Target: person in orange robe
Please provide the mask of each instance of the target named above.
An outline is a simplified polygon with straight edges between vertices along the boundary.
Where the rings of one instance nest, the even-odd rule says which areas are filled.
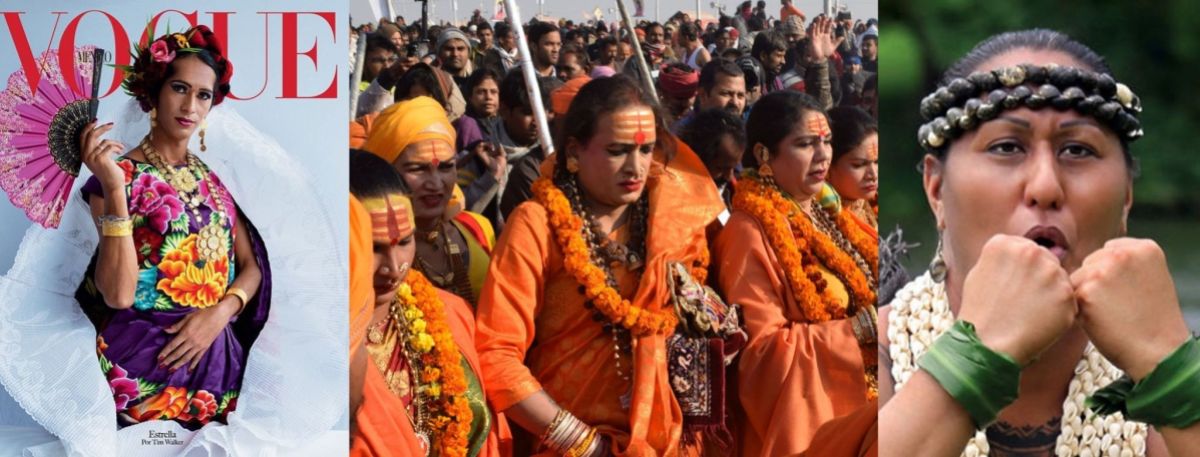
[[[653,104],[630,78],[621,76],[592,80],[580,90],[567,113],[557,152],[542,164],[543,180],[534,184],[535,198],[515,208],[498,242],[477,312],[477,342],[491,405],[529,432],[523,443],[513,442],[519,455],[552,455],[564,453],[554,442],[554,418],[565,414],[598,433],[603,444],[582,448],[586,455],[653,456],[681,455],[682,413],[668,382],[666,337],[674,327],[652,331],[622,331],[614,338],[612,319],[586,304],[585,290],[571,273],[564,251],[551,224],[580,216],[562,199],[548,207],[543,204],[549,189],[563,190],[549,178],[556,175],[578,191],[596,230],[607,235],[608,243],[628,243],[634,236],[645,236],[644,254],[640,260],[611,261],[611,275],[621,296],[646,313],[672,312],[666,275],[668,261],[694,265],[707,257],[705,228],[724,208],[700,160],[680,142],[667,135]],[[646,197],[649,233],[637,233],[637,201]],[[593,287],[603,287],[603,272]],[[551,442],[534,442],[545,435]]]
[[[429,448],[437,449],[438,431],[423,439],[410,415],[418,383],[407,366],[395,370],[380,364],[380,360],[393,360],[401,341],[388,346],[391,337],[381,342],[366,338],[389,314],[389,306],[401,281],[412,283],[409,270],[415,252],[413,242],[413,216],[400,176],[382,159],[362,151],[352,151],[351,156],[351,187],[356,193],[351,202],[351,402],[352,411],[351,456],[425,456]],[[436,294],[455,345],[462,355],[464,372],[469,382],[466,396],[473,412],[465,455],[469,457],[492,457],[509,454],[501,451],[507,431],[506,422],[486,408],[483,397],[484,387],[477,354],[474,348],[475,318],[466,302],[451,293],[437,289]],[[427,315],[425,321],[435,318]]]
[[[820,191],[830,159],[828,122],[822,109],[808,95],[781,92],[767,95],[756,104],[747,123],[747,168],[761,170],[742,177],[734,198],[734,211],[717,239],[714,252],[718,282],[728,302],[741,304],[750,341],[741,353],[737,368],[740,417],[735,419],[740,451],[745,456],[797,455],[809,447],[818,428],[830,420],[856,411],[868,401],[873,388],[865,351],[875,351],[873,320],[865,319],[874,308],[873,282],[866,282],[870,271],[851,261],[840,270],[815,255],[818,269],[801,273],[806,284],[791,284],[766,224],[746,204],[758,189],[768,188],[783,196],[783,202],[763,206],[763,211],[774,214],[784,237],[792,237],[798,245],[831,244],[836,232],[804,240],[803,234],[794,232],[785,215],[805,211],[804,221],[818,220],[821,212],[830,213],[812,198]],[[856,317],[809,319],[810,314],[796,297],[796,291],[815,290],[824,285],[816,298],[826,309],[839,309],[846,315],[857,309]],[[847,276],[857,276],[860,285],[871,284],[873,289],[853,300]],[[762,177],[772,170],[774,185]],[[822,226],[813,221],[807,227]],[[823,281],[811,281],[817,274]],[[843,252],[846,261],[852,254]]]

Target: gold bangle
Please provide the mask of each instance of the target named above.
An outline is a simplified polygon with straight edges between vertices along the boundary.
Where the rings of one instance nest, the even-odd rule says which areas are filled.
[[[238,298],[240,302],[239,308],[235,315],[240,315],[243,310],[248,303],[249,299],[247,293],[243,290],[237,287],[228,287],[224,296],[225,297],[234,296]]]
[[[107,237],[124,237],[132,235],[133,226],[131,218],[122,218],[107,216],[102,216],[100,220],[101,235]]]
[[[565,454],[566,457],[584,457],[590,449],[596,436],[596,428],[589,427],[585,435],[574,444]]]
[[[565,418],[566,416],[566,409],[560,409],[541,435],[539,441],[546,444],[552,433]]]

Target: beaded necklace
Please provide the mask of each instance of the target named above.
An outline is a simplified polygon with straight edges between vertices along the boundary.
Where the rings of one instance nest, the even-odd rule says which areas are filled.
[[[1086,398],[1102,387],[1121,377],[1122,372],[1100,354],[1089,341],[1081,359],[1076,366],[1063,407],[1061,430],[1054,453],[1060,457],[1088,455],[1144,456],[1146,451],[1147,426],[1143,423],[1125,420],[1120,412],[1105,416],[1094,414],[1085,404]],[[891,372],[897,393],[918,369],[916,362],[935,341],[942,334],[954,323],[954,317],[950,310],[944,284],[933,281],[930,274],[926,272],[902,288],[891,303],[888,325],[889,351],[892,361]],[[962,455],[972,457],[988,455],[989,445],[985,430],[978,430],[968,443]]]
[[[197,246],[201,257],[206,261],[212,262],[225,258],[229,252],[229,233],[226,229],[227,219],[222,197],[197,157],[189,152],[185,153],[186,166],[181,171],[167,163],[151,144],[148,135],[142,139],[140,146],[150,164],[161,172],[167,182],[185,203],[193,215],[197,225],[202,223],[199,208],[204,199],[200,191],[202,186],[207,188],[215,207],[210,216],[209,224],[202,225]]]

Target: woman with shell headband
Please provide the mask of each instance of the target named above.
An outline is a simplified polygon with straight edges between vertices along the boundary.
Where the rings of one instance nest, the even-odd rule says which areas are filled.
[[[919,141],[927,153],[923,159],[924,188],[940,233],[939,250],[928,272],[905,286],[881,313],[880,430],[882,455],[910,456],[997,455],[1152,455],[1193,455],[1200,446],[1200,351],[1185,325],[1163,252],[1153,241],[1125,238],[1136,168],[1128,144],[1142,135],[1138,116],[1142,104],[1129,87],[1116,82],[1103,59],[1085,46],[1055,31],[1033,30],[1000,34],[983,41],[947,71],[940,88],[922,102]]]
[[[127,68],[123,87],[150,114],[151,130],[136,148],[117,158],[125,146],[114,140],[101,138],[114,124],[86,126],[80,139],[83,162],[94,175],[81,189],[95,219],[101,242],[76,297],[97,328],[97,354],[114,397],[119,425],[124,426],[152,420],[173,420],[192,430],[214,421],[223,421],[236,407],[248,347],[266,320],[269,277],[263,248],[221,180],[187,147],[191,136],[199,131],[202,151],[206,116],[228,93],[232,65],[225,59],[223,46],[206,26],[201,25],[181,33],[168,33],[137,50],[134,64]]]

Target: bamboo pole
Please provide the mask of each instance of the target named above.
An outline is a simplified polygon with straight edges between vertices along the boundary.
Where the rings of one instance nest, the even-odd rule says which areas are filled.
[[[356,116],[357,108],[363,71],[368,35],[358,32],[358,36],[355,65],[351,78],[350,115],[352,121]]]
[[[513,30],[517,36],[518,53],[522,56],[521,67],[526,84],[532,111],[538,126],[540,142],[544,151],[547,156],[554,152],[554,148],[546,114],[537,80],[537,74],[532,61],[533,57],[528,44],[525,32],[522,26],[520,12],[515,0],[505,0],[508,18],[513,26]]]
[[[618,9],[624,21],[626,30],[631,40],[632,46],[639,70],[643,79],[647,93],[651,95],[653,99],[657,101],[658,97],[654,85],[654,81],[648,65],[643,55],[633,24],[624,4],[624,0],[616,0]]]

